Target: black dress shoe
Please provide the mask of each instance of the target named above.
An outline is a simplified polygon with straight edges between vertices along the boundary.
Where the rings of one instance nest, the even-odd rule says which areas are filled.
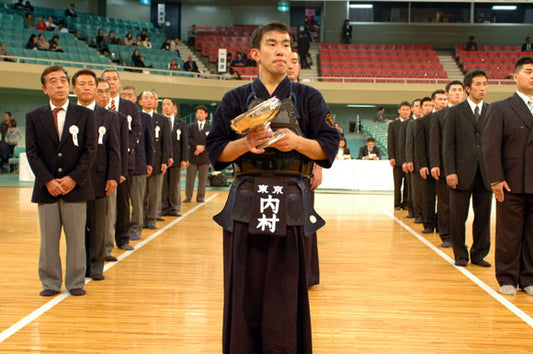
[[[102,274],[96,274],[91,276],[92,280],[99,281],[106,279],[104,278],[106,277]]]
[[[402,208],[399,206],[397,206],[393,209],[397,210],[401,210]]]
[[[116,246],[120,249],[130,251],[134,249],[132,246],[126,243],[124,244]]]
[[[162,222],[166,220],[160,217],[157,217],[156,219],[157,221],[161,221]]]
[[[423,221],[421,216],[416,216],[415,219],[414,223],[422,223]]]
[[[171,212],[166,215],[170,216],[181,217],[182,215],[177,212]]]
[[[470,263],[483,267],[491,267],[491,264],[483,259],[482,259],[478,261],[473,261]]]
[[[409,213],[406,217],[407,218],[415,218],[415,215],[413,213]]]
[[[167,212],[161,212],[159,215],[159,217],[166,216],[170,214]]]
[[[70,294],[74,296],[82,296],[86,294],[86,291],[82,288],[76,288],[69,290]]]
[[[457,266],[466,267],[468,263],[469,262],[465,259],[462,258],[455,260],[455,265]]]
[[[426,234],[433,233],[434,229],[435,228],[430,227],[432,228],[429,227],[428,228],[424,228],[424,230],[420,231],[424,234]]]
[[[452,246],[451,242],[446,240],[445,241],[444,240],[440,246],[442,248],[451,248]]]
[[[40,296],[49,297],[53,296],[59,293],[60,292],[52,289],[43,289],[39,294]]]
[[[183,200],[183,203],[189,203],[192,201],[190,199],[187,199]]]
[[[202,203],[206,201],[203,199],[197,199],[197,202]]]
[[[118,259],[115,257],[111,255],[107,256],[105,256],[104,260],[108,262],[116,262]]]

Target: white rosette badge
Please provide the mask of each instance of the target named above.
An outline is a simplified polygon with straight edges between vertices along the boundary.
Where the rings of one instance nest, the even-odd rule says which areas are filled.
[[[99,136],[98,140],[98,144],[103,145],[103,139],[106,132],[106,127],[104,126],[100,126],[98,130]]]
[[[75,125],[71,125],[69,128],[69,132],[72,136],[72,140],[74,145],[77,146],[79,146],[78,139],[79,128]]]
[[[176,133],[177,137],[178,142],[179,141],[181,136],[181,129],[177,129]]]
[[[156,126],[155,129],[155,138],[158,139],[159,139],[159,133],[161,128],[158,126]]]
[[[127,118],[128,126],[128,128],[131,132],[132,128],[132,119],[131,115],[128,115]]]

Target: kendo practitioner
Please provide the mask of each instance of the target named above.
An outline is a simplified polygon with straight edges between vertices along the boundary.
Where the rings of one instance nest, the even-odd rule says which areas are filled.
[[[252,35],[251,57],[259,64],[259,77],[252,83],[232,90],[225,95],[214,116],[212,128],[207,138],[207,150],[214,169],[220,170],[233,163],[235,178],[225,208],[213,219],[223,227],[224,287],[223,353],[268,353],[273,352],[312,353],[312,346],[303,239],[326,223],[313,209],[309,189],[309,178],[314,162],[329,169],[336,155],[340,138],[329,110],[322,96],[316,89],[290,81],[287,72],[291,43],[289,28],[281,22],[271,22],[257,28]],[[281,100],[281,108],[271,124],[272,129],[287,135],[265,149],[258,148],[262,144],[268,142],[273,135],[267,128],[254,128],[242,137],[231,129],[229,121],[273,96]]]

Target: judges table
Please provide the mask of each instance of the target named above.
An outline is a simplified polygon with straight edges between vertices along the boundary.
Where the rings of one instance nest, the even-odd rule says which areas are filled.
[[[317,188],[322,189],[337,189],[350,190],[373,191],[393,191],[394,189],[392,170],[388,160],[380,160],[376,161],[370,160],[335,160],[330,169],[323,169],[323,177],[322,184]]]
[[[19,181],[32,182],[34,182],[35,178],[35,177],[30,167],[27,157],[26,153],[24,152],[19,154]]]

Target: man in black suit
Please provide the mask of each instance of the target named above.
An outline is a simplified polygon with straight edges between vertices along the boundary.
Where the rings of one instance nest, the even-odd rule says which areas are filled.
[[[161,202],[162,186],[163,176],[167,170],[170,153],[170,124],[168,120],[164,115],[154,112],[156,98],[153,92],[149,91],[143,91],[140,96],[139,103],[143,109],[142,114],[149,115],[152,125],[152,131],[154,143],[154,148],[153,169],[151,174],[147,179],[147,184],[144,215],[145,213],[145,227],[152,229],[156,228],[155,223],[157,219]]]
[[[523,52],[529,52],[533,51],[533,45],[532,45],[530,37],[529,36],[525,38],[525,43],[522,45],[521,50]]]
[[[533,147],[530,143],[533,135],[533,56],[519,58],[515,65],[514,79],[517,85],[517,92],[507,99],[491,104],[488,110],[483,135],[483,152],[488,178],[497,201],[496,208],[496,243],[495,256],[497,281],[501,287],[500,292],[507,295],[515,295],[517,285],[528,294],[533,296],[533,229],[530,224],[533,219]]]
[[[424,228],[421,233],[433,233],[436,226],[437,220],[435,211],[436,193],[436,181],[430,175],[430,159],[429,155],[430,135],[430,126],[431,122],[435,117],[435,113],[446,107],[448,102],[446,94],[444,90],[437,90],[432,93],[431,97],[433,106],[433,111],[418,120],[415,131],[415,163],[417,167],[416,172],[421,176],[421,190],[422,212]]]
[[[198,179],[197,202],[204,202],[207,180],[209,169],[209,158],[205,146],[211,125],[205,121],[209,113],[207,107],[203,105],[198,105],[195,110],[197,121],[188,125],[189,147],[189,167],[187,168],[186,183],[186,198],[183,202],[189,202],[191,201],[194,188],[194,184],[197,172],[198,172]]]
[[[403,147],[400,140],[401,136],[400,131],[401,126],[406,123],[409,117],[410,111],[409,103],[403,101],[398,108],[400,118],[390,123],[388,129],[388,147],[389,163],[393,169],[394,187],[394,206],[395,210],[401,210],[407,206],[407,200],[408,188],[405,174],[402,169],[402,165],[404,161],[404,154],[402,154]],[[406,114],[402,114],[402,111],[407,112]],[[402,190],[402,184],[403,186],[403,193]]]
[[[117,71],[113,69],[107,69],[102,73],[102,77],[109,83],[111,96],[110,103],[106,108],[111,110],[120,112],[126,115],[128,124],[128,174],[123,181],[121,177],[121,182],[117,188],[116,199],[116,208],[117,212],[115,226],[115,241],[118,248],[125,250],[131,250],[134,248],[129,245],[129,238],[128,231],[130,224],[130,206],[129,202],[130,196],[130,181],[128,178],[132,173],[135,168],[135,150],[141,135],[142,126],[140,120],[139,112],[135,104],[120,97],[119,95],[121,86],[121,82]]]
[[[174,100],[170,98],[165,98],[162,102],[162,113],[169,118],[171,126],[171,132],[169,141],[171,142],[171,156],[169,166],[166,173],[163,177],[162,201],[161,210],[161,215],[180,216],[181,200],[181,171],[188,167],[188,135],[187,124],[181,119],[177,117],[178,108]]]
[[[196,63],[192,58],[192,56],[189,56],[187,61],[184,64],[184,69],[185,71],[194,72],[200,72]]]
[[[120,139],[119,134],[118,120],[115,113],[97,105],[95,100],[97,87],[97,76],[92,70],[84,69],[75,73],[72,78],[73,93],[78,97],[78,104],[94,111],[96,120],[97,148],[95,161],[91,170],[91,178],[96,199],[87,202],[87,217],[86,244],[87,266],[86,275],[95,280],[104,280],[103,274],[105,254],[106,208],[106,198],[117,188],[121,173]]]
[[[491,267],[490,263],[484,260],[490,249],[490,232],[491,192],[487,177],[482,152],[483,125],[485,120],[488,104],[483,102],[486,94],[488,82],[485,72],[481,70],[472,70],[465,75],[464,86],[468,95],[467,100],[449,109],[444,130],[443,156],[447,183],[452,189],[450,193],[450,206],[451,236],[456,266],[467,266],[469,257],[467,247],[465,243],[465,225],[468,215],[470,199],[472,196],[474,213],[473,232],[473,238],[474,242],[470,250],[470,259],[472,263],[484,267]]]
[[[357,158],[357,159],[368,160],[380,160],[380,151],[378,147],[376,145],[375,139],[372,137],[368,137],[365,145],[360,147],[359,154]]]
[[[48,104],[26,114],[26,143],[28,160],[36,179],[31,202],[38,203],[39,222],[41,233],[41,242],[39,266],[39,276],[43,286],[40,296],[53,296],[60,291],[62,283],[61,263],[59,249],[61,230],[63,226],[66,239],[67,251],[65,282],[66,287],[72,295],[79,296],[86,294],[84,289],[86,266],[85,246],[86,202],[95,198],[90,176],[90,170],[95,158],[97,140],[94,113],[90,110],[68,102],[69,84],[68,74],[62,66],[54,65],[46,68],[41,75],[42,90],[51,99]]]
[[[435,113],[435,118],[431,121],[430,128],[430,159],[431,175],[437,182],[437,222],[439,235],[442,241],[441,247],[446,248],[452,247],[450,236],[450,221],[449,198],[450,190],[444,178],[445,174],[442,152],[442,137],[448,109],[460,103],[464,100],[464,87],[462,82],[456,80],[449,82],[446,86],[446,94],[448,98],[448,107],[445,108]]]

